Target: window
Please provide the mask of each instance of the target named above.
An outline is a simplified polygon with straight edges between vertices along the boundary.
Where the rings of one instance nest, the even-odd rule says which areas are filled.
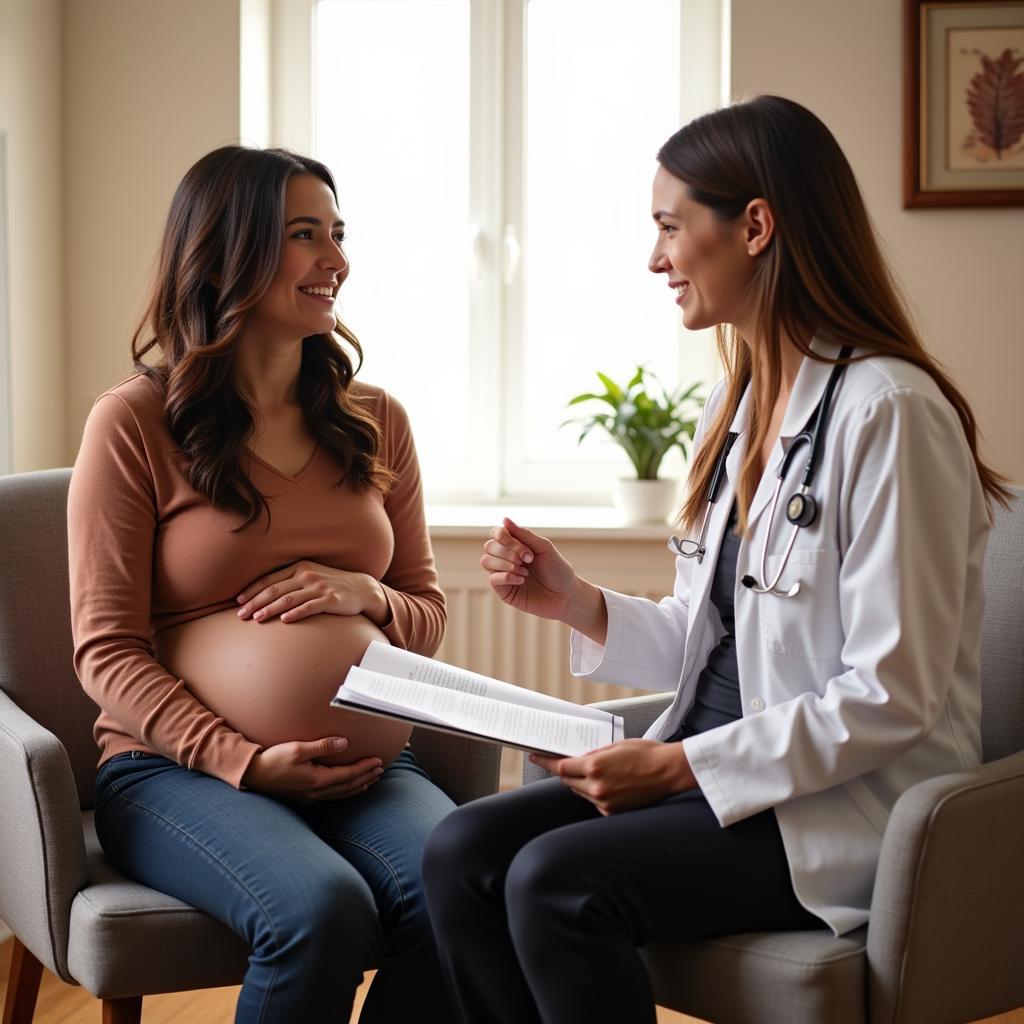
[[[625,458],[614,446],[590,440],[577,449],[573,428],[560,429],[570,396],[596,386],[596,369],[623,378],[642,362],[667,382],[713,379],[716,364],[709,338],[684,333],[663,279],[647,272],[655,231],[649,213],[656,149],[688,115],[717,104],[717,61],[687,60],[687,53],[717,52],[718,0],[304,0],[279,0],[291,14],[286,33],[291,56],[275,54],[275,139],[311,151],[336,174],[352,272],[340,298],[339,313],[365,345],[364,379],[384,386],[405,404],[412,420],[428,495],[432,500],[606,500],[612,477],[630,472]],[[309,35],[295,28],[294,14],[305,9]],[[307,127],[296,113],[303,99],[313,112]],[[311,83],[287,70],[312,65]],[[303,37],[313,40],[305,63],[302,58]],[[279,138],[287,121],[293,137]]]
[[[359,336],[365,350],[364,379],[382,385],[397,396],[410,412],[426,482],[435,492],[456,493],[478,473],[477,426],[485,416],[485,388],[474,396],[474,384],[482,377],[471,342],[472,240],[470,236],[470,5],[468,0],[344,0],[318,4],[316,31],[315,116],[314,154],[331,168],[337,179],[352,271],[339,299],[339,315]]]

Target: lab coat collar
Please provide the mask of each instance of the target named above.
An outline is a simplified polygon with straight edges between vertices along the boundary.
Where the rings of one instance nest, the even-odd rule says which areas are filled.
[[[821,397],[833,365],[805,356],[798,371],[790,396],[780,433],[769,457],[761,480],[753,498],[748,515],[748,525],[752,527],[771,499],[781,461],[792,439],[802,432]],[[729,429],[739,435],[726,463],[727,476],[734,488],[738,478],[739,467],[748,443],[749,409],[751,401],[751,385],[747,384]],[[829,359],[837,358],[841,347],[814,338],[809,345],[812,351]]]
[[[822,362],[805,355],[801,364],[792,389],[780,433],[785,448],[795,436],[803,431],[822,396],[833,367],[831,362]],[[809,344],[812,351],[831,360],[838,358],[840,347],[815,339]]]
[[[730,432],[740,435],[745,434],[748,428],[749,418],[749,408],[751,401],[751,385],[748,383],[737,406],[732,422],[729,428]]]
[[[780,432],[780,438],[788,447],[788,442],[803,430],[822,395],[833,365],[808,357],[804,357],[793,386]],[[743,436],[748,430],[752,386],[748,383],[738,405],[729,430]],[[831,360],[838,358],[840,347],[814,338],[809,345],[812,351]]]

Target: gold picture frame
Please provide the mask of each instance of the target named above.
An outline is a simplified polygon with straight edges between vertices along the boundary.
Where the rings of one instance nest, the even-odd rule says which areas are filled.
[[[1010,206],[1024,205],[1024,0],[904,0],[904,100],[903,207]]]

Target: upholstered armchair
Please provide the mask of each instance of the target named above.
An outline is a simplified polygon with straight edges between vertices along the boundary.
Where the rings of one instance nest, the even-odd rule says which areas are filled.
[[[81,690],[72,665],[66,534],[66,501],[70,469],[0,477],[0,917],[14,930],[15,942],[4,1024],[26,1024],[32,1019],[43,966],[70,984],[80,984],[103,1001],[104,1024],[126,1024],[140,1020],[143,995],[237,984],[242,980],[249,950],[227,927],[183,902],[122,877],[106,862],[94,833],[91,808],[98,752],[91,734],[97,709]],[[413,748],[435,780],[459,803],[497,790],[500,748],[436,733],[414,732]]]

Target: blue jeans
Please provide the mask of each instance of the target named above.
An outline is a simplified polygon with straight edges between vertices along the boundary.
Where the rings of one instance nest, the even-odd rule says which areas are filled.
[[[254,791],[239,791],[214,777],[187,769],[168,759],[135,751],[117,756],[100,767],[96,788],[96,829],[107,858],[125,875],[196,906],[227,925],[249,944],[251,953],[236,1011],[236,1022],[347,1022],[364,969],[379,967],[360,1017],[361,1024],[444,1024],[454,1018],[445,993],[423,895],[420,873],[421,850],[430,831],[454,806],[448,797],[429,780],[410,751],[404,751],[367,792],[355,797],[308,806],[288,803]]]

